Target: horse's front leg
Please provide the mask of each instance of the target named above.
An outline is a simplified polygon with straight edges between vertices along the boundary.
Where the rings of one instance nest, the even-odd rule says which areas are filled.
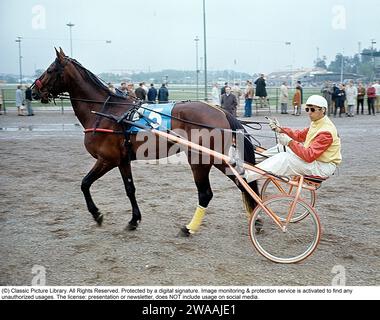
[[[137,228],[138,224],[141,220],[141,215],[137,202],[135,195],[135,191],[136,191],[133,181],[132,174],[131,165],[132,164],[128,163],[127,164],[123,164],[119,166],[119,168],[124,184],[127,195],[131,203],[132,207],[132,218],[129,222],[127,229],[130,230],[134,230]]]
[[[103,215],[96,206],[91,197],[90,188],[93,183],[105,174],[115,167],[115,165],[110,164],[102,160],[98,160],[94,166],[86,176],[82,179],[81,189],[84,195],[86,202],[88,210],[92,215],[95,221],[101,226],[103,219]]]

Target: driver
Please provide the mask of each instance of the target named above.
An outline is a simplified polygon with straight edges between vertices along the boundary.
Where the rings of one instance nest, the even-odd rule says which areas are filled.
[[[324,97],[317,95],[312,95],[307,100],[305,110],[311,121],[310,127],[300,130],[294,130],[280,126],[277,120],[270,120],[269,125],[273,131],[279,133],[279,145],[267,150],[263,154],[270,157],[258,164],[257,167],[264,170],[280,176],[287,176],[302,175],[326,178],[334,174],[336,168],[342,161],[340,139],[335,126],[332,122],[326,115],[328,104]],[[245,177],[249,183],[261,177],[260,174],[246,170]]]

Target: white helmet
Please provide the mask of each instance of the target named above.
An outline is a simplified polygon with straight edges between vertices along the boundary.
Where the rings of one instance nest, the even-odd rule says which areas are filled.
[[[323,108],[328,108],[328,104],[327,100],[323,97],[319,95],[311,95],[307,100],[306,105],[311,105]]]

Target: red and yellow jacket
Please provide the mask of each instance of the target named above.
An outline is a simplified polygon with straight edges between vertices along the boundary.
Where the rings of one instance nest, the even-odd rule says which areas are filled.
[[[289,128],[281,128],[282,132],[286,134],[293,139],[288,145],[293,152],[302,159],[307,162],[310,163],[316,160],[322,162],[329,163],[340,164],[342,159],[341,152],[341,143],[335,126],[329,118],[326,116],[317,121],[313,121],[309,127],[302,130],[293,130]]]

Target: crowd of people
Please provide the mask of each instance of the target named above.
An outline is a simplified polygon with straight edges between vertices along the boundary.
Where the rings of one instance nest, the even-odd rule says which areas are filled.
[[[344,84],[337,84],[327,81],[321,89],[321,93],[328,103],[327,114],[340,117],[344,114],[348,117],[353,117],[355,114],[355,105],[356,107],[356,115],[365,114],[364,106],[366,101],[368,108],[368,115],[374,115],[380,112],[380,85],[379,81],[370,83],[366,86],[360,82],[356,86],[352,80]],[[254,82],[247,80],[246,85],[244,90],[239,87],[239,82],[230,87],[227,81],[219,91],[219,83],[214,83],[211,94],[211,100],[214,105],[221,107],[235,116],[237,116],[237,111],[241,99],[244,98],[244,117],[251,117],[253,100],[261,108],[268,106],[269,102],[264,74],[263,74]],[[281,106],[281,114],[288,114],[288,106],[290,101],[293,108],[291,113],[296,116],[300,116],[304,99],[304,90],[300,80],[296,82],[294,94],[291,98],[289,95],[289,87],[285,81],[280,87],[278,100]]]
[[[214,83],[211,95],[211,100],[214,105],[221,107],[235,116],[237,115],[237,108],[240,104],[240,100],[243,96],[245,102],[244,107],[244,117],[252,117],[252,108],[253,100],[261,108],[268,107],[269,101],[266,86],[266,82],[264,74],[261,74],[260,77],[253,82],[249,80],[246,81],[246,86],[244,90],[239,87],[239,83],[235,83],[232,87],[226,82],[219,92],[219,83]],[[300,81],[297,81],[296,90],[292,102],[294,109],[294,115],[301,115],[301,107],[303,99],[303,89]],[[279,100],[281,104],[281,114],[288,114],[289,89],[286,82],[284,82],[281,87]]]
[[[169,103],[169,91],[167,87],[167,84],[163,83],[159,89],[156,89],[154,84],[152,82],[149,88],[147,87],[145,82],[140,82],[137,88],[135,90],[134,84],[130,83],[122,82],[119,88],[115,88],[112,83],[108,83],[108,87],[111,92],[124,96],[130,96],[151,104],[158,102],[159,103]]]
[[[339,109],[339,118],[344,114],[349,117],[354,117],[355,111],[355,105],[356,107],[356,115],[365,114],[364,106],[367,99],[368,115],[374,115],[380,112],[380,85],[379,81],[371,82],[366,86],[360,81],[356,87],[353,81],[350,81],[346,84],[341,83],[339,84],[333,84],[330,82],[326,82],[322,88],[321,93],[328,102],[328,115],[332,114],[336,117]]]

